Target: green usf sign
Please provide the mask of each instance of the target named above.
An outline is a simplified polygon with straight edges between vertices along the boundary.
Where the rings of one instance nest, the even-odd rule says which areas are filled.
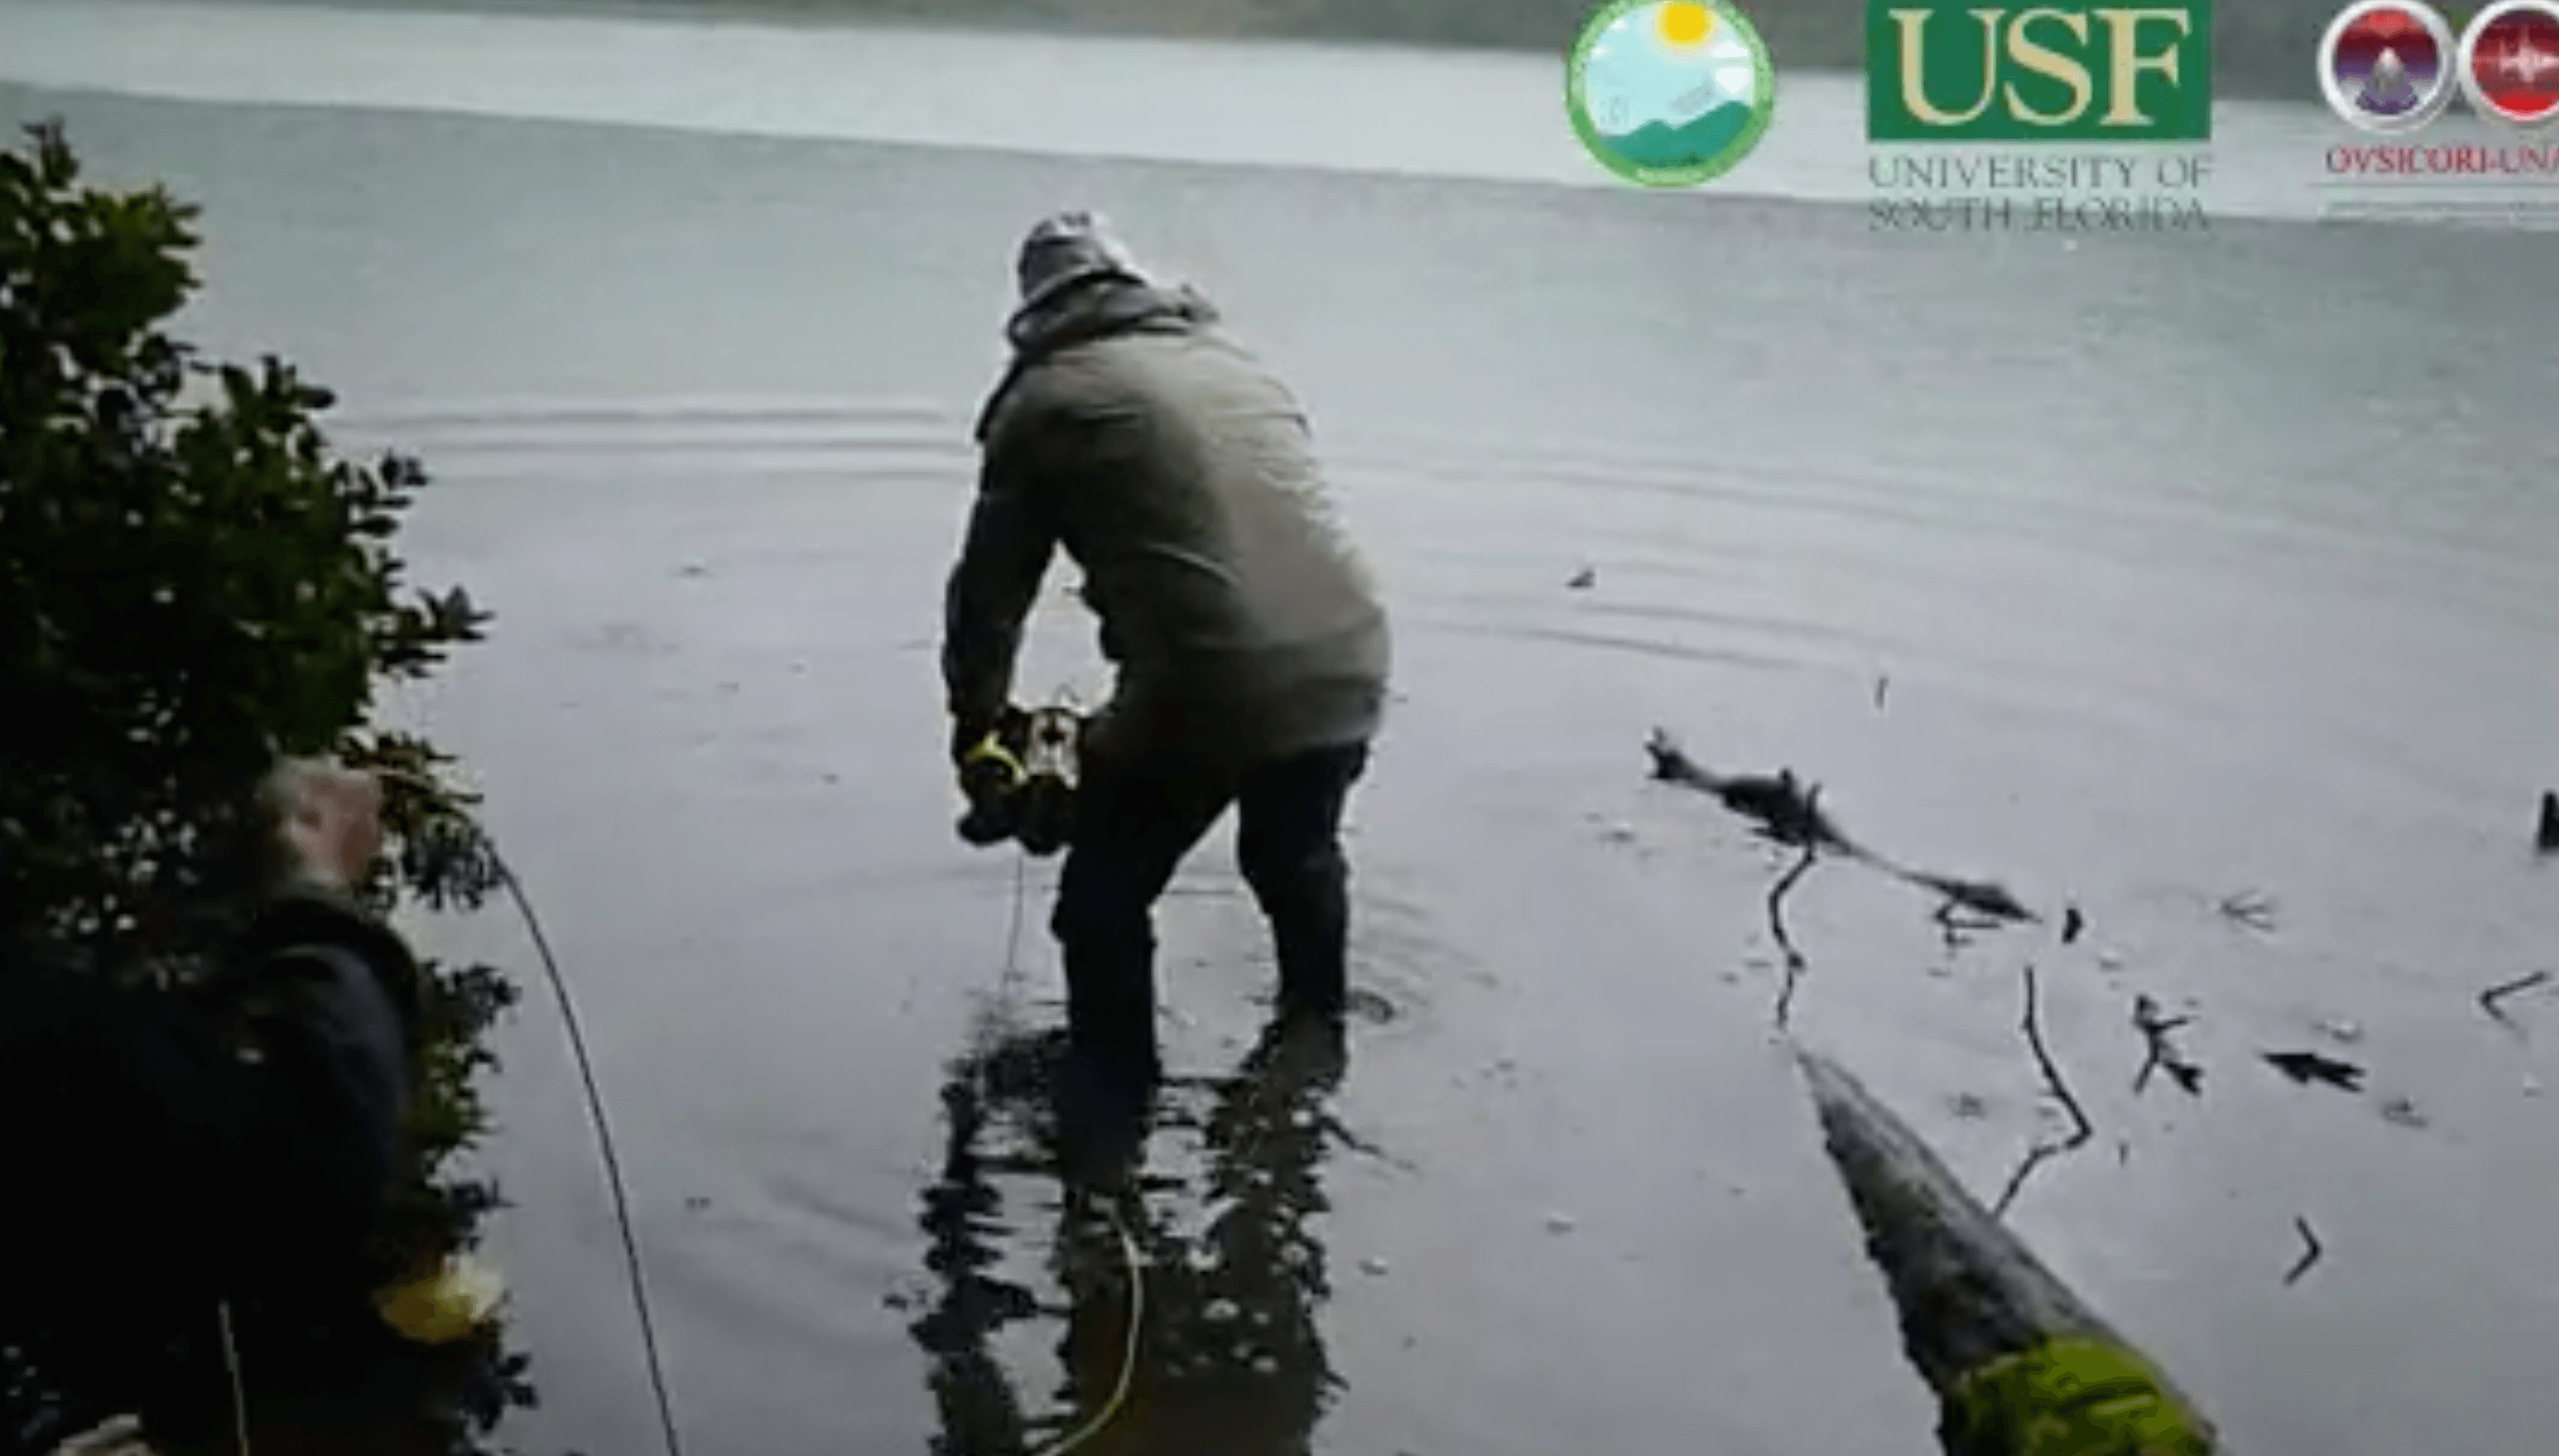
[[[1866,35],[1869,139],[1876,143],[2194,143],[2210,139],[2211,19],[2209,0],[2149,0],[2145,3],[2006,7],[1948,0],[1868,0]]]

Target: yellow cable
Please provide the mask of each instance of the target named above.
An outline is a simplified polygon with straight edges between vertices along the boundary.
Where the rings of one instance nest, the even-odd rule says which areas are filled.
[[[1027,776],[1027,767],[994,734],[989,733],[986,738],[969,751],[964,760],[964,764],[974,764],[981,759],[993,760],[1003,767],[1013,781],[1018,782]]]
[[[1143,1263],[1135,1241],[1116,1214],[1106,1209],[1103,1214],[1121,1243],[1129,1283],[1128,1322],[1120,1373],[1113,1391],[1092,1416],[1071,1431],[1049,1444],[1035,1449],[1030,1456],[1067,1456],[1097,1435],[1121,1411],[1130,1391],[1137,1363],[1140,1332],[1144,1312]]]

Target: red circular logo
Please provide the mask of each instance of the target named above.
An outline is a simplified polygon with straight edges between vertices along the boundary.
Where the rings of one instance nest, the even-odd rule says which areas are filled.
[[[2464,39],[2461,59],[2466,91],[2479,109],[2509,122],[2527,124],[2559,117],[2559,4],[2551,0],[2508,0],[2484,10]]]
[[[2384,133],[2407,132],[2423,127],[2443,111],[2459,88],[2456,83],[2458,44],[2448,23],[2423,0],[2355,0],[2333,20],[2321,49],[2320,81],[2326,98],[2339,117],[2365,130]]]

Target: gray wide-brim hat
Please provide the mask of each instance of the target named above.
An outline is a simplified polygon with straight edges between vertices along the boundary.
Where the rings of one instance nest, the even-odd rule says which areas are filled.
[[[1022,308],[1032,308],[1076,284],[1096,277],[1118,277],[1136,282],[1150,282],[1150,275],[1101,215],[1082,211],[1065,211],[1041,218],[1023,238],[1015,265]]]

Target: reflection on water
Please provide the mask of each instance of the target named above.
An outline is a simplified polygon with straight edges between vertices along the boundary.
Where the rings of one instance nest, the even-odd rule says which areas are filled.
[[[1004,1031],[954,1061],[943,1093],[949,1135],[940,1178],[922,1197],[929,1264],[943,1293],[911,1331],[932,1360],[929,1383],[939,1415],[938,1456],[1018,1456],[1096,1423],[1084,1451],[1305,1453],[1341,1380],[1330,1364],[1317,1316],[1330,1293],[1324,1248],[1307,1224],[1328,1208],[1318,1172],[1332,1121],[1324,1109],[1345,1069],[1339,1032],[1274,1026],[1224,1080],[1173,1082],[1134,1122],[1085,1109],[1061,1082],[1061,1035]],[[1054,1182],[1047,1210],[1048,1272],[1066,1296],[1060,1309],[1000,1272],[1007,1236],[1032,1234],[1033,1218],[1007,1218],[1002,1182]],[[1045,1317],[1060,1319],[1058,1415],[1040,1417],[992,1347],[1008,1326]],[[1150,1142],[1196,1139],[1200,1165],[1186,1174],[1149,1165]]]

